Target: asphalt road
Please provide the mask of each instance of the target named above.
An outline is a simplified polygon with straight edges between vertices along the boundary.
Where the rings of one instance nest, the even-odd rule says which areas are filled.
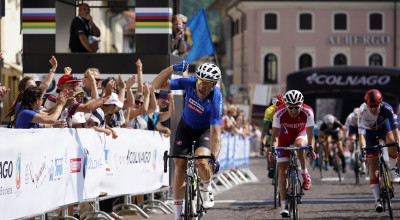
[[[389,214],[387,211],[382,213],[375,213],[373,197],[370,187],[369,180],[362,176],[360,185],[355,185],[354,174],[351,170],[344,174],[344,179],[341,183],[337,179],[337,174],[332,170],[324,171],[322,180],[318,169],[309,168],[312,180],[312,187],[309,191],[305,191],[303,198],[303,203],[299,207],[301,219],[389,219]],[[215,197],[216,203],[214,207],[208,211],[203,219],[282,219],[279,213],[279,208],[274,209],[272,201],[273,187],[271,184],[271,180],[266,177],[266,163],[265,158],[251,158],[251,163],[249,168],[258,179],[258,181],[241,184],[229,190],[219,193]],[[392,205],[394,212],[394,219],[400,219],[400,185],[395,185],[395,197]],[[153,219],[174,219],[174,214],[162,214],[158,212],[148,215]],[[125,219],[143,219],[143,217],[136,215],[124,215]]]

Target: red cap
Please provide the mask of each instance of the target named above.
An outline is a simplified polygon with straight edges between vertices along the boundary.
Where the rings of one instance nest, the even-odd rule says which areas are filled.
[[[59,80],[57,86],[59,86],[63,84],[63,83],[70,82],[79,82],[82,80],[78,80],[76,76],[75,78],[72,74],[65,75],[65,73]]]

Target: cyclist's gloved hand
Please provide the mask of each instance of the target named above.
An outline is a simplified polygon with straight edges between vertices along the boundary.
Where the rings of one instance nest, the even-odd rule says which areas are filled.
[[[361,162],[365,162],[366,158],[366,152],[364,148],[361,148],[361,153],[359,157],[361,158],[359,158]]]
[[[176,72],[185,72],[187,69],[189,65],[189,63],[188,63],[184,60],[182,60],[182,61],[178,63],[173,65],[173,70]]]
[[[309,157],[311,158],[309,159],[316,160],[316,156],[317,157],[314,151],[313,152],[313,148],[312,145],[309,145],[309,152],[307,154],[308,158]]]
[[[220,167],[220,163],[218,161],[214,161],[216,162],[211,166],[213,167],[213,171],[211,171],[215,174],[219,172]],[[211,160],[209,160],[208,162],[209,166],[211,164]]]

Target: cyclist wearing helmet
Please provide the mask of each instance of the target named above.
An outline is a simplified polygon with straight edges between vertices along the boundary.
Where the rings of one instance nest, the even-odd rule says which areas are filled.
[[[204,63],[196,70],[196,76],[169,80],[173,72],[182,71],[186,71],[188,64],[184,60],[161,71],[153,81],[152,84],[156,89],[173,90],[185,90],[186,95],[183,113],[176,132],[176,136],[173,148],[173,155],[184,155],[191,153],[193,141],[196,141],[195,148],[195,155],[210,155],[211,152],[218,160],[221,142],[221,118],[223,107],[222,96],[220,91],[216,85],[221,77],[221,71],[216,65],[208,63]],[[186,166],[186,161],[182,159],[174,159],[175,167],[174,188],[173,186],[175,219],[181,219],[182,206],[184,195],[184,181]],[[211,171],[206,159],[201,160],[195,160],[199,175],[203,181],[203,197],[204,201],[203,206],[208,209],[214,205],[214,200],[211,185]],[[219,167],[216,164],[214,172],[218,172]]]
[[[329,114],[328,114],[324,116],[322,125],[320,126],[319,133],[319,142],[324,146],[325,152],[325,159],[324,157],[325,165],[325,169],[328,170],[329,168],[328,162],[330,153],[329,144],[331,143],[335,144],[339,151],[339,154],[342,161],[342,169],[345,174],[346,170],[346,167],[345,160],[341,138],[341,134],[340,134],[343,130],[343,126],[341,122],[334,117],[333,115]]]
[[[305,146],[309,145],[310,149],[307,155],[315,159],[316,156],[312,149],[314,137],[314,114],[312,108],[304,104],[303,105],[304,98],[301,92],[294,90],[289,90],[284,97],[284,105],[279,106],[276,110],[273,119],[272,134],[271,143],[273,147],[270,151],[275,152],[274,147],[289,147],[294,142],[294,146]],[[289,164],[289,160],[290,152],[286,151],[278,151],[277,154],[278,158],[277,158],[279,174],[278,182],[280,194],[281,204],[280,214],[284,217],[288,217],[289,215],[286,197],[287,197],[287,171]],[[301,167],[301,173],[303,180],[303,188],[308,191],[311,187],[311,179],[306,167],[305,153],[302,149],[297,152]]]
[[[359,135],[358,134],[358,119],[360,111],[360,109],[358,108],[356,108],[347,116],[346,121],[344,127],[344,137],[349,140],[351,140],[345,145],[349,148],[351,153],[353,153],[356,139],[358,139]],[[365,174],[365,163],[362,163],[362,167],[361,174]],[[356,160],[358,160],[358,158],[354,158]],[[353,154],[352,157],[353,158]]]
[[[359,145],[362,150],[363,160],[364,162],[366,157],[369,165],[370,185],[376,202],[375,207],[377,212],[382,212],[383,208],[382,203],[380,198],[379,181],[377,174],[378,172],[378,150],[367,150],[365,155],[365,147],[373,146],[379,144],[378,138],[382,140],[387,144],[397,142],[399,141],[399,134],[398,130],[397,117],[393,110],[392,106],[385,102],[384,102],[381,94],[377,89],[372,89],[367,92],[364,98],[365,103],[360,106],[360,113],[358,123],[359,141]],[[398,154],[396,147],[389,147],[388,150],[390,167],[394,168]],[[400,178],[396,175],[395,170],[391,170],[392,180],[394,182],[400,182]]]
[[[268,107],[265,111],[263,123],[262,139],[261,144],[262,144],[261,149],[261,155],[264,155],[265,149],[266,146],[267,150],[267,158],[269,162],[268,165],[268,176],[269,178],[273,178],[274,174],[273,163],[271,165],[271,161],[269,161],[269,157],[268,156],[270,152],[270,147],[269,149],[270,143],[272,130],[272,126],[273,116],[275,111],[280,105],[284,104],[283,100],[283,96],[282,94],[278,94],[273,97],[272,101],[272,105]]]

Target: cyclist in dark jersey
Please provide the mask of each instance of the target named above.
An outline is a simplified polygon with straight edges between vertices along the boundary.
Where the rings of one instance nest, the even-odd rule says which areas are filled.
[[[183,113],[176,132],[176,136],[173,148],[173,155],[184,155],[190,153],[193,141],[196,141],[195,148],[195,155],[210,155],[211,152],[217,160],[219,154],[221,142],[221,120],[223,107],[222,96],[218,87],[215,87],[221,77],[220,69],[216,65],[208,63],[203,64],[196,70],[196,76],[169,80],[170,76],[175,72],[180,71],[185,72],[189,64],[182,60],[181,62],[165,69],[153,80],[152,85],[155,89],[176,90],[185,90],[186,95],[184,109]],[[174,188],[173,186],[175,219],[181,219],[182,206],[184,195],[184,179],[186,167],[186,161],[179,159],[174,159],[175,167]],[[200,178],[203,180],[203,207],[208,208],[214,206],[214,200],[211,185],[211,170],[206,160],[197,160],[196,164]],[[214,171],[218,172],[218,162]]]
[[[334,115],[328,114],[326,115],[325,115],[323,120],[323,124],[321,124],[319,131],[319,140],[325,147],[325,169],[328,170],[329,168],[328,158],[330,151],[329,145],[331,143],[335,144],[339,151],[339,154],[342,161],[342,167],[344,174],[346,171],[346,167],[344,154],[341,134],[343,131],[344,126],[342,124],[339,120],[335,119]]]

